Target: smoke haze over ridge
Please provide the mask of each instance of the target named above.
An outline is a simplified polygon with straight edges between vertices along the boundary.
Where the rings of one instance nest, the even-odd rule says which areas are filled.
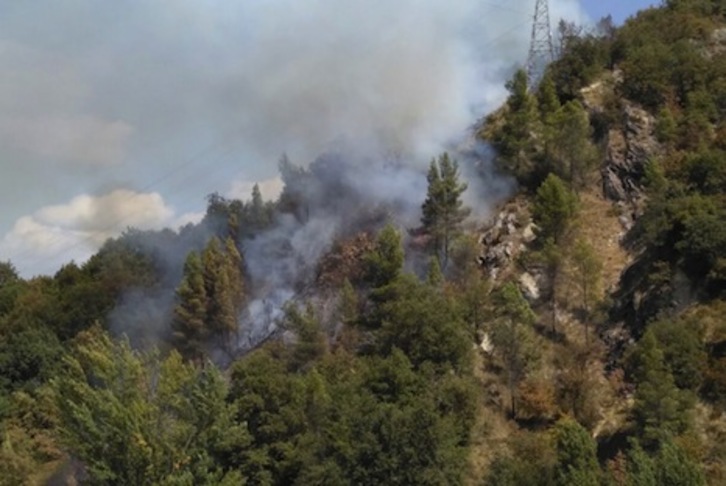
[[[307,163],[341,137],[364,153],[404,153],[407,159],[422,165],[504,98],[503,82],[526,54],[533,1],[512,2],[383,0],[334,0],[198,1],[101,3],[81,0],[70,2],[41,1],[5,3],[0,20],[0,57],[7,74],[0,83],[0,153],[4,161],[0,202],[6,210],[0,214],[0,259],[12,259],[25,275],[56,270],[58,264],[73,258],[82,262],[96,247],[99,236],[121,231],[123,226],[109,228],[101,210],[113,215],[124,212],[109,205],[137,206],[159,216],[142,218],[130,214],[127,221],[156,221],[160,226],[195,219],[204,196],[215,189],[227,194],[256,180],[272,180],[279,154],[286,151],[295,163]],[[585,19],[576,0],[554,0],[551,5],[553,22],[558,18]],[[210,144],[213,152],[180,169],[180,161]],[[129,199],[108,196],[122,191],[139,194]],[[150,188],[149,180],[161,181]]]

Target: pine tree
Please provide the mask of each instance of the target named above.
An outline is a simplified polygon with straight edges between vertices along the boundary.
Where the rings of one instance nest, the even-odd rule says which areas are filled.
[[[390,222],[381,231],[378,236],[375,248],[367,254],[365,258],[367,279],[374,288],[381,288],[393,282],[400,273],[403,266],[404,256],[400,234]]]
[[[184,356],[190,359],[201,359],[203,347],[209,335],[209,330],[206,323],[207,313],[207,294],[205,286],[201,259],[196,252],[191,252],[187,257],[184,267],[182,281],[176,291],[177,304],[174,310],[174,318],[172,324],[172,338],[177,347]]]
[[[552,120],[551,141],[548,145],[553,158],[554,169],[559,175],[567,180],[573,189],[579,187],[585,183],[587,174],[596,161],[597,152],[591,141],[592,129],[586,111],[578,101],[570,101],[559,109]]]
[[[319,358],[323,356],[326,351],[326,341],[325,336],[321,329],[319,320],[316,317],[312,307],[309,303],[303,311],[290,304],[285,310],[284,328],[295,333],[297,339],[293,348],[289,361],[289,365],[292,370],[300,370],[306,367]]]
[[[458,162],[450,158],[448,153],[444,153],[437,160],[432,160],[427,177],[428,185],[427,196],[422,206],[422,225],[431,238],[432,247],[440,263],[441,269],[446,270],[453,240],[461,233],[461,225],[470,213],[470,209],[463,206],[461,196],[467,188],[467,184],[459,182]]]
[[[564,419],[555,426],[555,435],[557,455],[557,463],[555,468],[556,484],[562,486],[600,486],[599,475],[600,471],[596,454],[596,443],[584,428],[574,420]]]
[[[429,262],[429,266],[427,271],[426,278],[427,283],[433,287],[437,288],[441,286],[444,281],[444,278],[438,259],[434,257],[432,257]]]
[[[249,213],[250,221],[253,230],[258,231],[264,229],[270,225],[271,221],[271,217],[268,205],[264,201],[258,184],[254,184],[252,190],[251,199],[247,209]]]
[[[587,241],[581,239],[576,242],[572,257],[572,261],[575,272],[575,280],[579,288],[582,300],[582,308],[584,312],[585,330],[585,336],[586,344],[589,344],[589,323],[591,316],[591,309],[592,301],[597,292],[601,281],[602,263],[596,254],[593,248]]]
[[[510,94],[507,100],[507,110],[504,123],[495,141],[503,165],[521,182],[527,183],[531,181],[533,170],[533,162],[536,151],[535,134],[537,130],[538,117],[536,101],[529,91],[527,83],[527,73],[523,70],[518,70],[506,86]]]
[[[647,331],[641,339],[632,358],[634,371],[634,376],[637,386],[633,411],[634,417],[642,436],[645,445],[650,446],[657,444],[669,437],[682,433],[687,427],[689,420],[688,413],[691,403],[689,395],[676,387],[673,376],[666,365],[663,354],[654,335],[651,331]]]
[[[560,243],[572,223],[577,210],[577,199],[574,193],[568,189],[564,182],[556,175],[550,174],[537,190],[532,210],[533,219],[538,228],[538,235],[544,239],[552,238],[555,243]]]
[[[355,290],[352,285],[349,279],[345,278],[340,294],[338,309],[338,313],[341,323],[347,326],[353,326],[359,320],[359,300]]]
[[[706,484],[703,473],[698,464],[688,457],[683,450],[671,440],[667,439],[661,445],[655,460],[655,468],[658,480],[657,484],[660,486],[679,486],[683,485],[694,486],[701,486]]]
[[[229,287],[226,298],[230,299],[230,305],[235,319],[228,321],[228,327],[225,332],[229,335],[237,335],[238,329],[238,319],[245,307],[246,301],[245,286],[243,270],[244,263],[235,243],[230,237],[225,242],[224,266],[227,274],[227,279]]]
[[[553,153],[555,149],[553,145],[555,134],[555,125],[557,116],[561,109],[561,106],[551,72],[548,70],[540,82],[537,93],[537,104],[539,112],[540,121],[539,128],[543,145],[543,154],[545,161],[550,161],[554,157]]]
[[[517,287],[511,282],[502,287],[494,297],[498,315],[491,327],[490,337],[496,353],[502,361],[507,374],[507,381],[511,399],[510,404],[510,411],[513,418],[516,414],[516,388],[526,375],[539,362],[539,352],[537,339],[532,327],[537,318]]]
[[[238,319],[238,314],[235,304],[235,287],[232,282],[237,274],[226,251],[222,250],[220,241],[214,236],[208,244],[202,255],[204,282],[207,298],[207,321],[212,334],[221,338],[225,347],[230,351],[231,337],[237,331]]]
[[[19,278],[18,274],[13,264],[9,260],[4,262],[0,262],[0,288],[15,282],[20,279]]]
[[[551,120],[552,116],[558,112],[561,106],[551,72],[547,71],[545,74],[539,84],[537,92],[537,104],[540,115],[540,118],[543,124],[548,124],[548,120]]]
[[[562,248],[556,244],[552,238],[548,238],[545,242],[541,251],[540,255],[544,268],[547,279],[550,285],[549,294],[550,304],[552,312],[551,316],[552,332],[554,336],[557,332],[558,314],[558,304],[560,297],[560,293],[564,278],[565,260]]]
[[[627,466],[628,486],[656,486],[658,485],[654,460],[644,451],[637,440],[632,440],[630,449],[627,455]]]
[[[140,353],[131,349],[128,341],[115,342],[98,327],[80,332],[64,360],[64,367],[50,385],[57,415],[57,433],[66,450],[84,463],[84,472],[90,484],[243,484],[243,479],[238,472],[224,464],[222,458],[249,446],[249,436],[246,425],[235,420],[234,409],[227,401],[227,381],[214,366],[197,367],[187,363],[174,351],[163,362],[157,352]]]

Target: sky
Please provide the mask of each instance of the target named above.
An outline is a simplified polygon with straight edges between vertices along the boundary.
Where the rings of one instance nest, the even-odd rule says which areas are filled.
[[[596,20],[611,14],[616,24],[620,25],[627,18],[634,14],[639,10],[659,5],[661,1],[653,0],[583,0],[582,3],[586,12],[592,19]]]
[[[186,0],[103,2],[95,0],[5,0],[0,3],[0,185],[0,261],[11,260],[24,277],[52,273],[71,259],[82,264],[104,241],[130,227],[142,229],[173,228],[201,219],[208,193],[247,198],[255,181],[271,199],[281,190],[275,167],[283,152],[295,163],[304,164],[341,139],[371,153],[401,153],[424,164],[479,118],[504,100],[504,82],[526,58],[534,0],[345,0]],[[560,17],[585,24],[611,10],[617,22],[650,2],[549,0],[553,25]]]

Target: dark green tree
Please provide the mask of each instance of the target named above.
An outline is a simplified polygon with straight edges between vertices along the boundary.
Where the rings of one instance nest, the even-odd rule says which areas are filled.
[[[13,264],[9,260],[4,262],[0,262],[0,288],[15,282],[19,280],[19,276]]]
[[[553,170],[561,177],[567,180],[573,189],[583,187],[587,181],[587,175],[596,162],[597,152],[591,140],[592,130],[587,113],[578,101],[571,101],[560,108],[551,120],[551,128],[548,134],[552,138],[548,143],[548,150]]]
[[[643,449],[637,440],[631,440],[629,449],[627,455],[627,481],[628,486],[658,486],[656,466],[655,461]]]
[[[592,316],[592,306],[600,287],[603,266],[602,262],[598,257],[593,247],[586,240],[580,239],[575,243],[575,247],[572,253],[572,261],[574,272],[575,282],[580,292],[583,312],[583,318],[585,325],[585,343],[589,345],[589,322]]]
[[[555,469],[556,484],[564,486],[600,486],[600,471],[596,454],[596,443],[587,431],[578,423],[571,419],[563,419],[555,426],[555,436],[557,456],[557,461]]]
[[[532,209],[533,219],[538,228],[538,236],[544,239],[552,238],[555,243],[560,243],[573,221],[577,210],[577,199],[575,194],[567,188],[566,184],[556,175],[550,174],[537,190]]]
[[[252,190],[251,199],[247,208],[250,220],[250,224],[255,231],[259,231],[268,227],[272,221],[272,216],[269,205],[265,203],[258,184],[254,184]]]
[[[536,316],[514,283],[507,283],[494,295],[494,302],[497,316],[490,329],[490,338],[495,351],[501,360],[507,373],[507,382],[510,395],[510,412],[512,417],[516,416],[517,388],[528,372],[534,369],[539,362],[539,343],[532,327],[536,320]]]
[[[174,309],[174,317],[172,323],[172,339],[174,344],[186,358],[198,360],[202,357],[204,346],[209,336],[209,329],[206,322],[207,316],[207,293],[205,285],[201,258],[196,252],[190,252],[186,259],[182,281],[176,291],[177,304]]]
[[[285,310],[285,317],[283,323],[283,327],[287,330],[292,331],[296,337],[296,341],[293,347],[289,361],[291,369],[296,370],[302,369],[310,365],[316,360],[323,356],[326,351],[326,341],[318,320],[315,315],[313,308],[309,304],[303,311],[292,305],[288,305]]]
[[[97,327],[81,333],[75,341],[71,355],[66,359],[64,370],[53,380],[53,388],[60,417],[59,434],[68,451],[83,462],[92,484],[238,484],[242,479],[237,472],[224,467],[221,460],[229,451],[246,447],[249,441],[246,429],[233,421],[233,410],[226,402],[226,382],[212,364],[202,369],[183,363],[179,354],[173,353],[162,362],[155,353],[140,354],[132,350],[127,342],[115,343]]]
[[[550,303],[552,331],[553,335],[557,333],[558,315],[558,310],[562,288],[565,283],[565,256],[562,248],[556,244],[552,238],[548,238],[544,243],[543,247],[538,256],[544,267],[545,274],[549,284],[548,295]]]
[[[220,338],[227,351],[231,352],[232,340],[238,329],[238,319],[244,302],[243,285],[241,271],[241,257],[237,251],[231,239],[226,240],[224,248],[217,237],[213,237],[203,252],[202,257],[204,284],[207,300],[207,309],[206,321],[212,335]]]
[[[655,335],[659,348],[663,351],[664,362],[673,376],[675,385],[682,390],[689,390],[696,393],[702,384],[706,367],[707,355],[702,336],[699,330],[699,323],[694,319],[680,318],[682,319],[661,319],[650,324],[649,329]]]
[[[441,269],[438,258],[432,257],[429,262],[429,264],[426,276],[426,282],[430,285],[436,288],[440,287],[444,281],[444,276]]]
[[[556,87],[551,72],[547,71],[538,85],[537,94],[537,104],[542,123],[547,124],[552,118],[561,108],[561,104],[557,94]]]
[[[379,345],[382,355],[389,355],[395,347],[402,350],[417,369],[427,363],[441,370],[463,371],[469,363],[471,345],[465,324],[461,318],[457,304],[431,286],[421,282],[411,275],[403,275],[397,279],[391,287],[387,300],[381,304],[381,310],[378,316],[381,322],[381,328],[379,334]]]
[[[537,149],[536,139],[535,135],[538,129],[538,123],[537,102],[528,89],[527,73],[523,70],[518,70],[506,86],[510,94],[506,103],[506,111],[503,115],[504,121],[493,141],[499,153],[499,158],[505,169],[517,178],[521,182],[527,184],[531,181],[534,170],[534,162]]]
[[[367,281],[375,288],[382,288],[393,282],[400,273],[403,266],[404,254],[400,234],[390,222],[381,231],[378,236],[376,243],[375,248],[365,256]]]
[[[467,184],[459,182],[458,162],[450,158],[448,153],[444,153],[436,160],[432,160],[427,177],[428,183],[427,196],[422,206],[422,220],[423,228],[431,238],[432,248],[440,263],[441,268],[446,270],[452,245],[455,239],[461,232],[461,225],[470,213],[470,209],[463,206],[461,196],[467,188]]]
[[[632,357],[633,376],[636,382],[635,404],[633,408],[633,416],[642,438],[643,443],[650,447],[661,442],[669,437],[678,435],[686,430],[689,424],[689,411],[693,402],[693,398],[689,393],[679,390],[676,386],[672,375],[665,362],[664,355],[653,332],[648,330],[641,339]]]
[[[701,486],[706,484],[703,472],[699,466],[689,457],[685,453],[682,448],[669,439],[664,441],[661,445],[655,459],[655,468],[657,476],[657,484],[660,486],[675,486],[686,485]]]

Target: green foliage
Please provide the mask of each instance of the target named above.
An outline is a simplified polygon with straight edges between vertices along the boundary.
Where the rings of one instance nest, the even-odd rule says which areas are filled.
[[[238,330],[238,319],[245,305],[244,280],[242,272],[242,258],[232,238],[228,236],[222,248],[219,240],[214,236],[200,256],[195,251],[189,254],[185,263],[182,281],[176,290],[177,304],[174,309],[174,318],[172,324],[173,342],[186,358],[199,360],[203,357],[204,349],[212,338],[216,338],[227,350],[231,352],[232,340]]]
[[[550,125],[547,155],[553,171],[568,182],[572,188],[583,187],[587,181],[587,176],[597,160],[597,152],[591,141],[592,131],[587,113],[581,104],[577,101],[570,101],[559,109],[550,119]]]
[[[558,27],[560,47],[559,58],[549,68],[556,85],[559,97],[563,100],[571,100],[579,97],[581,89],[586,87],[595,81],[598,75],[611,64],[610,46],[612,31],[608,26],[604,25],[600,32],[587,32],[581,27],[563,20]]]
[[[504,455],[500,453],[496,456],[489,469],[488,474],[483,484],[490,486],[547,486],[555,484],[554,479],[555,452],[552,447],[550,438],[542,435],[529,432],[518,432],[508,438],[509,446],[512,450],[512,456]]]
[[[249,441],[245,429],[233,422],[232,410],[226,402],[226,384],[218,371],[212,365],[200,370],[184,364],[177,353],[162,361],[153,354],[141,355],[131,350],[127,342],[115,344],[99,329],[95,328],[80,334],[75,341],[72,355],[65,360],[65,370],[52,382],[60,419],[59,431],[63,444],[83,462],[92,483],[142,484],[173,483],[215,484],[237,474],[220,467],[216,459],[232,448],[245,446]]]
[[[417,369],[427,363],[441,369],[451,369],[461,372],[469,365],[470,345],[466,325],[459,314],[456,304],[431,286],[420,282],[412,276],[404,275],[392,284],[390,298],[381,305],[381,328],[379,338],[382,351],[386,355],[396,348],[402,350]]]
[[[663,319],[649,325],[649,329],[654,335],[657,341],[658,347],[662,350],[665,364],[673,376],[675,385],[682,390],[689,390],[696,393],[702,384],[707,357],[701,333],[698,328],[698,323],[688,319]]]
[[[436,379],[418,372],[403,352],[394,348],[388,356],[374,356],[352,360],[347,356],[327,355],[305,370],[289,373],[273,347],[251,353],[232,368],[232,386],[230,396],[238,410],[238,419],[245,421],[253,438],[253,446],[233,456],[236,464],[252,484],[305,484],[321,482],[327,484],[459,484],[465,465],[465,447],[475,408],[474,392],[467,378],[447,376]]]
[[[664,107],[660,111],[656,120],[655,134],[659,142],[668,145],[675,143],[677,136],[677,123],[672,111],[668,107]]]
[[[496,310],[496,317],[489,330],[491,342],[497,355],[502,362],[507,374],[507,382],[511,399],[510,404],[510,409],[512,416],[516,416],[516,388],[529,372],[537,368],[540,361],[540,344],[537,337],[532,328],[536,318],[528,303],[514,284],[508,283],[501,288],[495,296]]]
[[[720,151],[712,150],[710,151],[700,151],[689,156],[686,160],[683,167],[684,179],[692,189],[706,195],[714,196],[723,193],[726,189],[726,153]]]
[[[296,336],[296,340],[289,360],[292,370],[298,370],[308,365],[312,362],[318,359],[325,353],[326,347],[325,337],[322,332],[320,325],[314,314],[312,307],[308,306],[303,313],[293,305],[288,305],[285,310],[285,316],[282,325],[285,329],[293,332]]]
[[[387,224],[379,234],[377,240],[374,250],[369,253],[365,256],[365,260],[367,269],[367,275],[366,279],[375,288],[381,288],[386,286],[394,281],[400,273],[403,266],[404,256],[401,240],[401,236],[392,224]]]
[[[670,437],[679,435],[687,429],[690,423],[689,411],[693,403],[692,395],[677,388],[672,374],[666,364],[664,354],[653,332],[648,330],[640,341],[631,358],[634,379],[637,385],[633,416],[644,444],[650,446],[657,444]]]
[[[280,479],[290,473],[285,471],[295,452],[294,438],[304,430],[304,416],[302,412],[302,385],[296,376],[287,372],[284,362],[264,350],[255,352],[233,365],[231,372],[230,398],[234,404],[238,421],[244,421],[252,437],[251,447],[238,449],[232,457],[233,464],[240,469],[251,484],[280,484]]]
[[[726,253],[726,228],[721,223],[726,217],[726,207],[719,199],[698,194],[688,195],[675,193],[663,200],[652,203],[639,223],[640,243],[654,254],[679,265],[695,282],[715,286],[726,279],[724,260]]]
[[[432,249],[439,260],[441,268],[446,269],[454,240],[461,232],[461,225],[470,213],[470,209],[463,206],[461,196],[467,188],[467,184],[459,182],[458,162],[450,158],[448,153],[444,153],[436,160],[432,160],[427,177],[428,182],[427,195],[422,207],[422,220],[423,228],[430,237]]]
[[[57,373],[63,350],[57,336],[46,326],[24,323],[24,325],[19,325],[0,330],[0,394],[20,389],[31,390],[47,381]]]
[[[513,175],[521,182],[526,184],[530,183],[534,170],[534,158],[537,148],[534,136],[537,129],[538,121],[537,103],[534,97],[530,94],[527,84],[527,73],[523,70],[518,70],[506,86],[510,94],[507,100],[503,123],[494,133],[491,140],[498,152],[499,161],[506,171]]]
[[[519,324],[530,326],[534,324],[536,320],[536,316],[516,285],[510,282],[502,286],[497,292],[494,298],[497,309],[497,314],[501,317],[514,321]]]
[[[597,255],[594,249],[585,239],[580,239],[575,242],[575,246],[571,258],[574,271],[574,279],[580,293],[582,301],[582,308],[584,312],[585,331],[586,343],[589,343],[589,324],[593,302],[599,291],[602,279],[603,263]]]
[[[640,445],[637,440],[632,440],[631,445],[627,455],[627,477],[629,486],[658,486],[657,473],[655,461],[646,453]]]
[[[550,121],[554,114],[558,112],[561,108],[561,104],[559,99],[557,93],[551,70],[548,70],[544,75],[538,86],[536,95],[540,119],[546,124]]]
[[[20,292],[23,284],[22,280],[19,277],[14,266],[9,262],[0,262],[0,317],[10,312],[14,306],[15,300]]]
[[[358,296],[350,281],[346,277],[340,292],[338,312],[341,323],[349,327],[353,326],[358,323],[360,316],[360,305]]]
[[[7,286],[20,280],[18,273],[13,264],[9,260],[4,262],[0,262],[0,288]]]
[[[178,303],[174,310],[174,319],[172,324],[173,332],[173,341],[185,357],[198,359],[202,356],[204,343],[208,340],[209,331],[205,323],[207,315],[207,298],[204,282],[202,262],[197,252],[191,252],[185,262],[183,279],[176,291]]]
[[[444,276],[441,269],[438,258],[432,257],[429,262],[426,277],[426,282],[430,285],[434,287],[439,287],[444,281]]]
[[[687,485],[700,486],[706,484],[702,470],[683,452],[685,451],[669,439],[662,443],[656,456],[655,467],[657,475],[657,484],[660,486],[674,486]]]
[[[572,223],[577,210],[577,199],[574,193],[570,191],[562,180],[554,174],[550,174],[538,189],[532,208],[533,220],[538,227],[538,237],[545,239],[552,238],[556,243],[560,241]]]
[[[564,486],[598,486],[600,473],[596,455],[596,443],[585,429],[572,419],[562,419],[554,428],[557,456],[557,460],[555,470],[556,484]]]

